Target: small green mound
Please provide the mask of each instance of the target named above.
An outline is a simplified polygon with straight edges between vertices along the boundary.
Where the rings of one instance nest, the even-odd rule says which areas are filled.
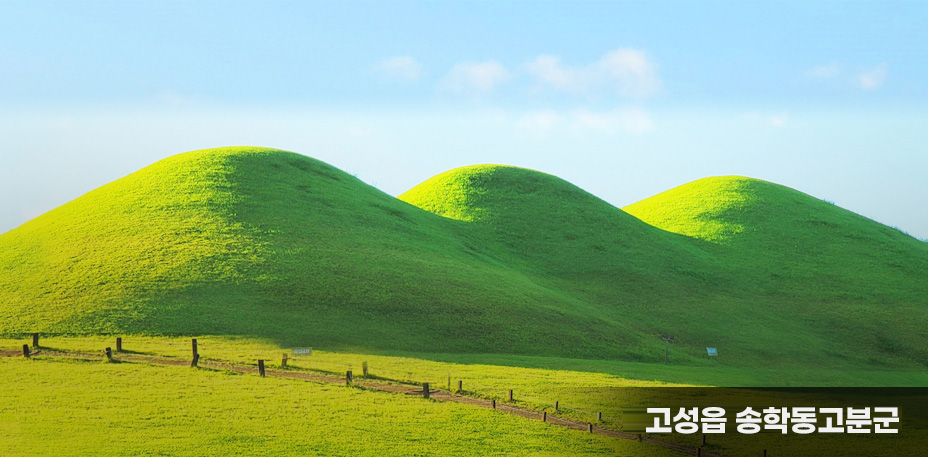
[[[723,248],[715,251],[731,258],[754,259],[755,267],[781,270],[780,275],[804,274],[819,276],[839,273],[844,277],[881,275],[880,281],[891,280],[900,270],[917,276],[928,267],[928,246],[909,235],[788,187],[756,179],[740,177],[717,177],[702,179],[670,190],[624,208],[629,213],[658,228],[713,243]],[[842,283],[841,288],[845,290],[853,286]],[[888,267],[894,272],[882,275]],[[864,277],[856,279],[870,282]]]
[[[756,179],[740,177],[713,177],[683,185],[624,208],[629,213],[658,228],[710,242],[713,255],[731,267],[744,284],[750,306],[767,306],[776,311],[776,320],[768,324],[772,328],[801,321],[809,328],[804,333],[822,341],[813,345],[833,356],[841,345],[865,354],[872,364],[881,365],[899,356],[922,366],[928,354],[928,340],[921,330],[928,318],[928,245],[904,233],[788,187]]]
[[[728,176],[702,179],[667,191],[647,199],[625,207],[625,211],[654,226],[676,233],[717,243],[723,243],[745,231],[741,215],[759,201],[759,189],[779,191],[776,185],[751,178]]]
[[[592,206],[598,206],[598,212],[610,211],[620,215],[620,211],[577,187],[557,177],[533,170],[503,165],[476,165],[454,169],[431,178],[402,194],[398,198],[411,204],[451,219],[490,223],[503,223],[520,220],[520,216],[534,216],[541,211],[548,213],[552,210],[563,211],[573,209],[572,217],[581,215]]]

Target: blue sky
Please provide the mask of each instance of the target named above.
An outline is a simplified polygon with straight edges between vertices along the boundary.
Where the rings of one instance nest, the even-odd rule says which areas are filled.
[[[560,176],[620,207],[700,177],[733,174],[753,176],[790,186],[923,238],[928,238],[928,213],[919,210],[928,199],[928,31],[928,4],[917,2],[428,2],[67,2],[0,2],[0,231],[8,230],[83,193],[169,155],[200,148],[247,144],[289,149],[327,161],[394,195],[446,169],[478,163],[503,163],[534,168]]]

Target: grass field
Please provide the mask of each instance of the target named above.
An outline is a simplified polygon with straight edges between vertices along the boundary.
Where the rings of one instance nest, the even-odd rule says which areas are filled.
[[[1,455],[212,455],[243,452],[252,455],[498,455],[682,455],[653,446],[566,430],[483,408],[334,385],[210,369],[153,365],[142,362],[103,363],[102,347],[115,347],[113,337],[42,337],[42,350],[92,354],[89,360],[68,360],[40,353],[32,359],[0,357],[0,390],[7,393],[0,408]],[[506,402],[507,389],[514,389],[515,405],[613,429],[621,428],[621,407],[630,406],[617,398],[609,388],[682,386],[645,379],[675,377],[699,378],[701,367],[663,367],[650,364],[486,355],[461,357],[421,354],[398,356],[333,352],[314,349],[312,356],[295,356],[271,341],[237,337],[198,336],[202,364],[218,363],[254,366],[257,359],[267,360],[268,369],[280,370],[280,355],[289,353],[287,372],[331,373],[338,378],[351,368],[361,380],[361,365],[367,361],[372,379],[405,383],[429,382],[432,388],[445,389],[450,379],[453,391],[461,379],[466,395]],[[187,362],[191,353],[189,338],[127,335],[122,338],[125,354],[163,357]],[[709,449],[735,456],[751,456],[760,448],[789,450],[788,440],[772,437],[712,437]],[[858,373],[857,384],[894,382],[925,386],[924,373]],[[803,449],[832,449],[849,441],[820,436],[803,438]],[[744,370],[715,374],[717,380],[730,375],[743,382],[764,384],[760,378],[744,378]],[[786,401],[778,391],[751,395],[776,404]],[[698,446],[698,436],[673,435],[662,438]],[[0,349],[12,350],[28,339],[0,339]],[[634,402],[656,401],[633,392]],[[898,444],[922,445],[911,436]],[[854,438],[850,447],[874,444]],[[840,373],[843,380],[851,380],[853,373]],[[603,422],[596,420],[595,412],[603,412]]]
[[[485,409],[309,382],[239,375],[177,367],[164,367],[123,363],[69,362],[2,358],[0,362],[4,400],[0,406],[0,454],[11,457],[168,455],[173,456],[231,455],[303,456],[308,455],[380,456],[441,455],[618,455],[673,456],[670,450],[578,432]]]

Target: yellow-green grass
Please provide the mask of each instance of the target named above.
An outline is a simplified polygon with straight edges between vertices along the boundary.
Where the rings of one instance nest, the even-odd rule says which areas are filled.
[[[490,354],[473,355],[441,354],[376,354],[334,351],[316,347],[311,356],[297,355],[290,349],[269,340],[237,337],[197,336],[198,351],[204,363],[216,362],[255,366],[258,359],[265,360],[268,368],[279,369],[283,354],[287,354],[289,370],[329,373],[340,378],[349,370],[360,377],[366,362],[371,378],[395,382],[420,384],[427,381],[433,388],[457,390],[457,382],[462,380],[465,393],[471,396],[502,401],[508,399],[508,390],[513,389],[516,404],[533,410],[554,412],[554,402],[558,400],[561,414],[582,421],[594,421],[597,412],[602,412],[607,424],[616,426],[620,416],[619,405],[603,401],[602,396],[591,392],[608,388],[629,387],[679,387],[689,385],[730,385],[767,387],[790,386],[928,386],[928,374],[923,371],[828,371],[786,373],[766,369],[747,370],[731,367],[670,366],[632,362],[571,359]],[[191,338],[130,335],[123,337],[123,349],[129,353],[190,360]],[[89,337],[42,337],[40,343],[44,349],[89,353],[102,360],[104,347],[115,348],[114,337],[93,336]],[[13,350],[30,341],[22,339],[0,339],[0,349]]]
[[[928,355],[928,244],[792,189],[748,178],[716,178],[690,184],[636,204],[623,211],[554,176],[520,168],[488,165],[463,168],[440,174],[395,199],[326,164],[297,154],[262,148],[225,148],[179,154],[96,190],[0,236],[0,332],[8,334],[37,331],[55,333],[245,335],[265,338],[284,346],[318,346],[347,352],[440,354],[442,360],[513,364],[570,359],[589,366],[619,361],[657,374],[665,352],[661,334],[676,334],[669,358],[681,376],[661,379],[682,383],[749,384],[768,378],[781,385],[799,380],[817,385],[850,383],[859,374],[879,386],[918,383]],[[719,347],[719,358],[708,358],[705,347]],[[902,372],[901,380],[880,373]]]
[[[303,381],[242,375],[178,366],[4,358],[0,360],[0,385],[5,395],[0,407],[0,454],[13,457],[170,455],[175,456],[230,455],[319,456],[502,455],[612,455],[673,456],[671,450],[574,431],[478,407],[428,401],[420,398]]]
[[[594,420],[597,412],[603,412],[608,423],[616,426],[620,411],[575,388],[593,388],[679,386],[683,385],[653,380],[631,378],[608,372],[593,372],[556,368],[558,364],[571,362],[567,360],[548,361],[550,368],[529,368],[493,363],[493,356],[487,355],[488,363],[472,363],[437,361],[442,356],[425,354],[391,355],[336,352],[315,348],[310,356],[294,354],[291,348],[283,348],[271,341],[257,339],[233,337],[199,336],[196,342],[202,364],[216,363],[255,366],[260,358],[269,369],[281,369],[283,354],[287,355],[287,371],[323,372],[341,378],[349,369],[359,378],[363,378],[363,365],[368,365],[369,379],[408,384],[430,383],[432,388],[457,391],[458,381],[462,381],[465,395],[488,399],[507,400],[510,388],[515,392],[515,405],[539,411],[553,411],[553,402],[558,401],[565,416],[588,422]],[[124,336],[122,344],[125,354],[155,356],[189,361],[192,351],[190,338],[138,336]],[[118,361],[123,356],[115,351],[115,340],[111,337],[43,337],[40,341],[42,350],[86,354],[93,354],[92,358],[103,360],[105,347],[112,348]],[[0,339],[0,350],[15,350],[30,341],[15,339]],[[625,364],[617,363],[609,368],[621,373]]]
[[[102,347],[116,347],[112,337],[88,337],[41,337],[42,351],[32,359],[0,358],[0,390],[10,393],[0,407],[0,442],[5,443],[4,455],[208,455],[243,452],[252,455],[378,454],[433,455],[457,454],[558,455],[667,455],[649,446],[627,447],[638,443],[578,440],[579,433],[544,435],[531,419],[502,420],[485,409],[445,403],[438,404],[411,397],[316,383],[178,366],[153,366],[116,354],[117,364],[103,363]],[[440,361],[441,355],[395,356],[333,352],[315,348],[311,356],[299,356],[271,341],[236,337],[201,336],[197,338],[202,364],[229,363],[254,365],[257,359],[265,359],[269,369],[280,370],[280,355],[288,353],[288,371],[321,371],[341,376],[351,368],[360,379],[362,363],[367,362],[372,379],[425,382],[444,390],[450,377],[453,391],[461,379],[466,395],[505,401],[508,388],[514,390],[516,405],[586,422],[597,422],[595,412],[603,412],[603,426],[619,428],[622,406],[660,406],[654,392],[630,393],[638,403],[626,405],[608,388],[627,387],[681,387],[677,384],[640,380],[650,367],[659,376],[700,377],[699,367],[669,367],[660,371],[650,364],[536,358],[518,361],[518,365],[544,364],[556,369]],[[125,335],[122,344],[127,354],[189,359],[190,338]],[[755,455],[760,448],[790,450],[797,446],[772,434],[753,437],[709,437],[710,448],[731,455]],[[756,392],[744,394],[766,405],[804,406],[802,394]],[[802,449],[832,449],[859,441],[854,437],[804,436]],[[95,353],[91,361],[80,362],[52,357],[51,351]],[[699,437],[673,434],[661,438],[692,445],[699,444]],[[13,350],[29,340],[2,339],[0,350]],[[905,427],[925,427],[906,416]],[[482,359],[500,361],[511,356],[485,355]],[[863,379],[862,384],[886,382],[886,378]],[[588,367],[591,371],[562,368],[571,364]],[[896,445],[919,443],[910,436]],[[506,440],[515,440],[527,446],[505,445]],[[560,410],[554,411],[553,401],[560,401]],[[711,397],[699,402],[714,405]]]

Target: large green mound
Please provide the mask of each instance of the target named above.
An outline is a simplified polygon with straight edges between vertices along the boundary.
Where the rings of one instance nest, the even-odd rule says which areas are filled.
[[[289,344],[428,352],[507,353],[648,361],[663,360],[662,333],[676,334],[673,363],[780,367],[917,368],[928,358],[928,337],[922,329],[928,318],[928,246],[897,231],[783,186],[744,178],[713,178],[686,185],[632,205],[623,211],[554,176],[520,168],[490,165],[467,167],[440,174],[395,199],[327,164],[290,152],[259,148],[223,148],[176,155],[100,188],[0,236],[0,332],[151,333],[241,334],[268,337]],[[723,356],[711,361],[703,355],[705,346],[717,346]]]

